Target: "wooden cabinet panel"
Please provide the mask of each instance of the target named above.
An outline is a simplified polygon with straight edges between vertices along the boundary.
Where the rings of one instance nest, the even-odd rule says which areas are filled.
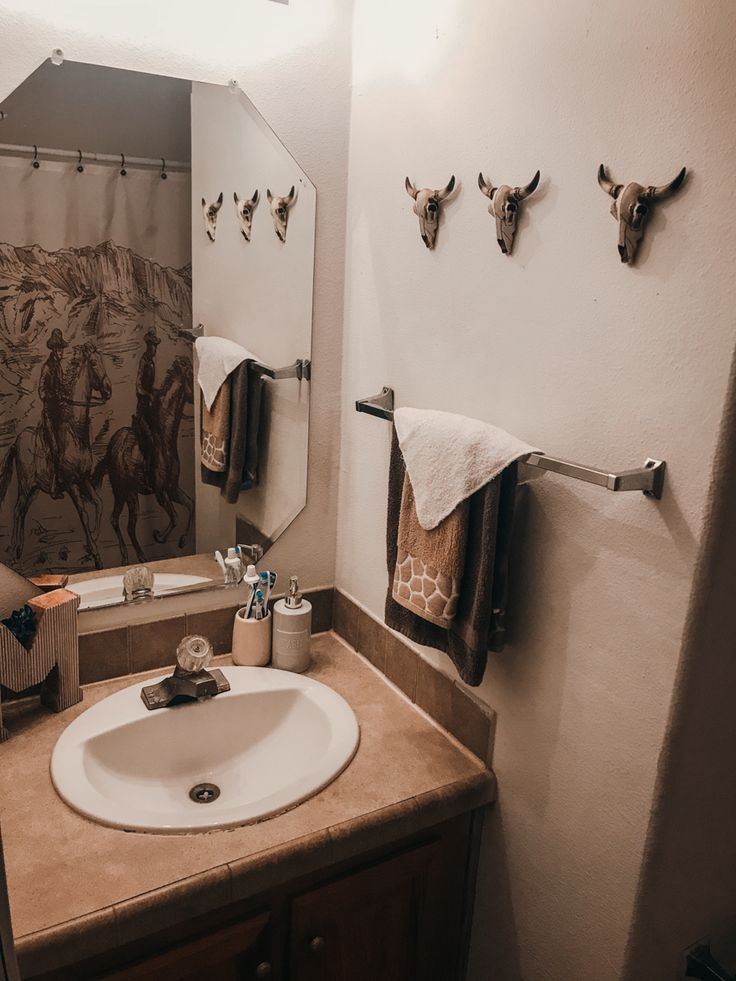
[[[425,981],[418,973],[417,943],[422,929],[422,913],[427,871],[436,857],[438,844],[434,841],[299,896],[292,903],[292,936],[291,981],[418,981]]]
[[[213,932],[105,976],[104,981],[190,981],[202,981],[205,977],[222,981],[270,981],[271,975],[265,966],[270,964],[265,937],[270,918],[267,913],[227,928]]]

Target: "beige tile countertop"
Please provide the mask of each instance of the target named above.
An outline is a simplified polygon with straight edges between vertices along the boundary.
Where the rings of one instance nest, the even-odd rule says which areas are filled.
[[[478,760],[425,717],[364,660],[330,633],[313,638],[314,664],[309,674],[342,694],[355,711],[361,730],[361,744],[351,765],[322,792],[288,812],[254,825],[187,836],[123,832],[90,822],[66,806],[55,793],[49,775],[50,753],[59,734],[81,711],[119,689],[151,676],[152,672],[86,686],[83,703],[55,716],[31,701],[6,708],[12,736],[0,749],[0,816],[14,931],[23,972],[33,974],[102,952],[190,918],[243,899],[492,801],[495,788],[494,776]]]

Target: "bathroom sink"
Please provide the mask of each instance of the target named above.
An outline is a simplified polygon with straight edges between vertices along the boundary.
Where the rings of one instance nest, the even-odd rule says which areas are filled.
[[[81,597],[79,608],[80,611],[108,605],[123,600],[123,575],[99,577],[68,584],[67,588]],[[181,574],[155,573],[153,591],[154,595],[158,595],[162,592],[171,589],[204,584],[213,581],[205,577]]]
[[[231,690],[201,702],[192,702],[150,711],[142,704],[140,682],[97,703],[72,722],[58,739],[51,758],[51,776],[57,792],[71,807],[92,820],[121,829],[160,833],[191,833],[252,823],[293,807],[324,788],[350,763],[359,743],[359,727],[352,709],[337,692],[310,678],[269,668],[223,667]]]

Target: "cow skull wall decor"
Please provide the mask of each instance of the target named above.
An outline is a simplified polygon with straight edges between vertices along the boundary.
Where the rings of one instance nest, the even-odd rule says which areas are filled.
[[[294,185],[287,196],[273,196],[269,188],[267,191],[267,198],[269,202],[274,225],[274,229],[277,236],[283,244],[286,240],[287,228],[290,209],[296,197]]]
[[[630,263],[634,260],[652,203],[665,200],[680,188],[686,176],[686,168],[683,167],[676,177],[668,184],[660,186],[646,186],[633,182],[626,185],[614,183],[607,175],[602,163],[598,171],[598,182],[602,189],[614,199],[611,208],[611,214],[619,223],[618,252],[623,263]]]
[[[535,191],[541,177],[538,169],[531,181],[525,187],[513,187],[506,185],[495,187],[485,180],[482,171],[478,176],[478,184],[481,192],[489,198],[491,202],[488,208],[489,214],[495,218],[497,242],[503,254],[511,255],[516,230],[519,211],[519,204]]]
[[[240,225],[241,234],[242,234],[247,243],[251,241],[251,234],[253,213],[259,199],[259,193],[257,188],[250,199],[240,199],[236,191],[233,195],[237,217]]]
[[[455,176],[453,175],[446,186],[441,189],[432,189],[426,188],[418,190],[412,182],[406,176],[405,185],[407,192],[414,200],[413,212],[418,216],[421,238],[428,249],[434,249],[439,224],[441,204],[453,192],[455,185]]]
[[[202,208],[205,225],[206,233],[210,241],[214,242],[216,237],[216,232],[218,215],[224,199],[223,192],[220,193],[216,201],[210,204],[208,204],[203,196],[202,201]]]

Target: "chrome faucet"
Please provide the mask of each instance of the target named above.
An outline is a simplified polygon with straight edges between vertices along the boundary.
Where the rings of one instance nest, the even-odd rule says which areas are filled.
[[[144,686],[141,691],[141,697],[147,709],[152,710],[179,704],[183,702],[202,700],[230,690],[230,685],[220,669],[207,670],[214,654],[212,645],[207,638],[197,635],[183,637],[177,648],[177,664],[172,675],[153,685]]]

